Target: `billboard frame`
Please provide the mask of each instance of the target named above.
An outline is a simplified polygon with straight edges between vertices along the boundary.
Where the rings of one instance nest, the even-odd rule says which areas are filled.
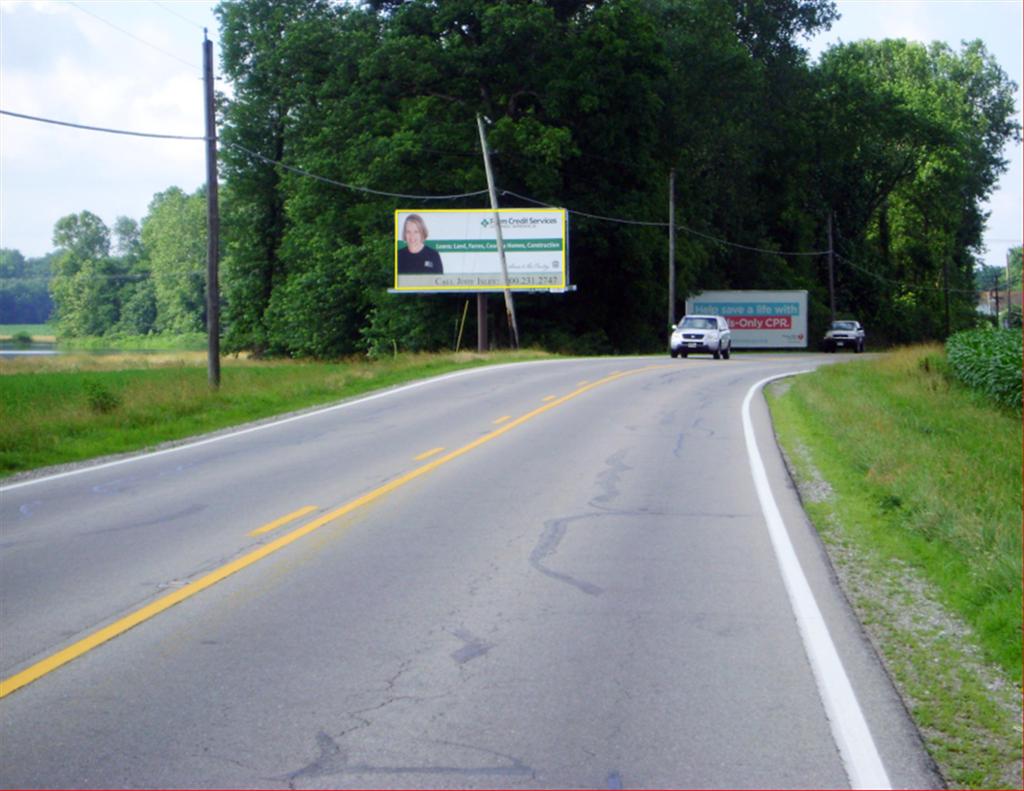
[[[400,274],[398,270],[399,251],[404,248],[400,223],[412,213],[422,218],[441,217],[443,225],[454,227],[457,223],[443,221],[448,215],[468,215],[480,218],[479,225],[485,228],[494,222],[495,209],[420,209],[402,208],[394,211],[394,232],[393,285],[387,293],[410,294],[472,293],[483,294],[504,292],[506,285],[497,263],[497,239],[483,233],[452,239],[442,239],[440,250],[427,242],[425,246],[447,255],[461,256],[462,271],[439,273]],[[508,218],[511,227],[502,222],[502,233],[506,255],[514,267],[519,259],[521,268],[530,267],[531,261],[521,262],[525,256],[554,252],[554,243],[558,245],[557,270],[550,261],[544,268],[527,269],[522,273],[509,273],[508,291],[523,293],[562,293],[575,291],[576,287],[568,282],[569,276],[568,252],[569,240],[568,210],[560,208],[542,207],[538,208],[499,208],[496,213],[503,219]],[[523,215],[557,216],[561,232],[555,237],[537,238],[515,232],[524,230],[526,221],[517,227],[513,224]],[[474,271],[465,269],[467,260],[493,254],[494,266]],[[467,219],[462,221],[468,229],[471,220]],[[410,277],[416,277],[418,282],[410,282]]]

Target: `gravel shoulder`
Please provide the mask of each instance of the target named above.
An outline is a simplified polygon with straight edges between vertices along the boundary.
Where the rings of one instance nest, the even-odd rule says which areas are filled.
[[[837,494],[814,466],[807,448],[800,446],[783,450],[788,470],[806,508],[813,505],[814,515],[808,514],[820,534],[842,589],[865,629],[920,732],[926,746],[950,787],[978,788],[1022,788],[1022,714],[1020,683],[983,659],[969,627],[943,607],[931,586],[909,565],[883,556],[860,540],[842,523],[832,505]]]

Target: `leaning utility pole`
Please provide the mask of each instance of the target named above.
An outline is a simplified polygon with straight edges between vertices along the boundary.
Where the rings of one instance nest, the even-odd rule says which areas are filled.
[[[477,113],[477,119],[491,204],[494,212],[494,218],[496,231],[497,247],[501,266],[504,297],[508,321],[511,333],[513,349],[519,349],[518,333],[512,296],[509,287],[507,266],[496,193],[490,161],[490,154],[485,133],[482,116]]]
[[[204,27],[203,59],[204,67],[206,134],[208,244],[207,249],[207,321],[208,343],[208,381],[211,388],[218,389],[220,385],[219,323],[219,293],[218,272],[219,250],[219,219],[218,196],[217,151],[212,54],[212,42],[206,38],[206,30]]]
[[[669,232],[668,249],[669,265],[668,288],[668,327],[671,328],[676,321],[676,282],[675,259],[675,213],[674,196],[675,168],[670,170],[669,183]]]

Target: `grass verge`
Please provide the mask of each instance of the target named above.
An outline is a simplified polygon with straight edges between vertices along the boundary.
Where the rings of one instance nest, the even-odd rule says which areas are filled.
[[[408,355],[372,362],[361,359],[335,363],[265,362],[226,359],[222,365],[221,387],[217,392],[208,388],[204,354],[192,353],[129,355],[63,355],[46,358],[0,360],[0,478],[32,469],[149,448],[156,445],[292,411],[336,402],[374,390],[463,368],[545,357],[544,352],[515,352]]]
[[[1021,424],[1018,415],[988,404],[944,374],[941,346],[900,349],[881,358],[828,366],[769,390],[768,397],[777,433],[800,489],[806,510],[821,535],[847,593],[918,724],[926,744],[950,785],[965,788],[1021,788]]]

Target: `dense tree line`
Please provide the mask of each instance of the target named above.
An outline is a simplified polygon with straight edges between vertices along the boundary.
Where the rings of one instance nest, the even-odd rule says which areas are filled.
[[[0,324],[42,324],[49,319],[53,306],[49,291],[52,255],[26,259],[17,249],[0,249]]]
[[[829,0],[507,0],[387,1],[350,5],[318,0],[228,0],[220,5],[223,71],[234,84],[234,100],[223,107],[228,345],[298,355],[327,355],[381,347],[428,347],[445,343],[462,298],[390,296],[392,211],[409,203],[341,188],[267,163],[268,159],[348,184],[401,193],[446,194],[473,191],[485,183],[474,118],[487,116],[500,188],[591,215],[665,221],[668,173],[677,172],[678,296],[713,288],[807,288],[815,326],[828,318],[827,257],[789,254],[826,249],[829,214],[835,228],[837,309],[862,319],[878,338],[899,341],[938,336],[975,320],[973,271],[985,220],[981,207],[1005,166],[1000,153],[1020,132],[1013,118],[1012,84],[978,41],[955,52],[943,45],[867,41],[834,47],[813,67],[800,45],[801,38],[828,26],[837,14]],[[667,266],[665,229],[616,224],[572,213],[570,261],[577,294],[517,297],[520,326],[526,341],[582,351],[650,351],[664,345]],[[484,207],[486,199],[474,197],[445,207]],[[504,195],[503,206],[523,205],[522,198]]]
[[[1009,79],[979,41],[955,50],[897,40],[837,45],[811,65],[800,42],[835,21],[831,0],[374,0],[352,5],[320,0],[225,0],[220,5],[222,71],[235,96],[220,103],[223,327],[226,349],[303,356],[446,347],[466,297],[391,295],[393,212],[418,203],[342,187],[323,179],[394,194],[441,195],[480,191],[486,184],[475,119],[485,115],[503,207],[539,202],[570,209],[570,276],[579,291],[563,295],[516,295],[523,342],[571,351],[657,351],[666,343],[667,230],[591,217],[667,222],[669,173],[675,171],[677,302],[704,289],[807,289],[814,334],[829,317],[828,257],[829,225],[833,230],[837,311],[862,320],[876,340],[936,339],[975,322],[975,269],[985,218],[981,207],[1004,169],[1003,147],[1020,139]],[[189,331],[203,326],[202,274],[205,240],[200,195],[174,189],[157,196],[140,228],[114,227],[114,238],[84,214],[58,222],[53,292],[62,331]],[[440,208],[484,208],[486,195],[430,204]]]

